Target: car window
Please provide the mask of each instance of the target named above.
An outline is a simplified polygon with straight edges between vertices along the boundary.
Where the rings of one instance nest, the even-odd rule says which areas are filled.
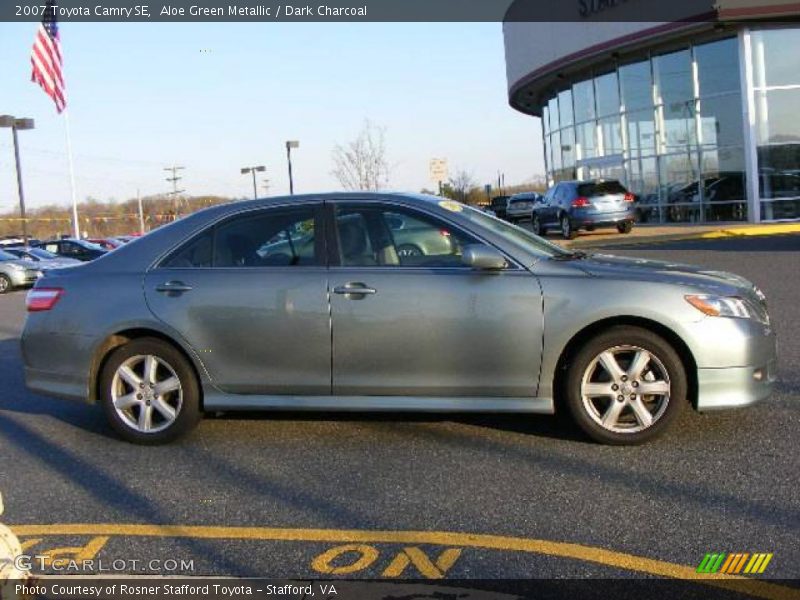
[[[339,261],[342,266],[441,267],[462,267],[461,257],[463,246],[478,242],[467,234],[436,218],[409,209],[371,206],[367,207],[341,206],[336,210],[336,229],[339,252]],[[391,228],[399,220],[404,224],[401,228]]]
[[[0,250],[0,261],[17,260],[18,257],[17,257],[10,253],[2,250]]]
[[[212,266],[213,228],[210,228],[183,245],[163,262],[161,266],[167,268],[207,268]]]
[[[269,210],[257,215],[249,215],[237,217],[215,228],[213,267],[313,266],[320,265],[317,244],[314,209],[310,206],[291,209],[279,209]]]
[[[585,183],[578,186],[578,196],[598,196],[608,194],[624,194],[628,192],[618,181],[610,180],[609,181]]]
[[[59,250],[58,245],[59,244],[53,243],[49,243],[51,244],[47,244],[44,246],[47,251],[53,253],[57,254]]]

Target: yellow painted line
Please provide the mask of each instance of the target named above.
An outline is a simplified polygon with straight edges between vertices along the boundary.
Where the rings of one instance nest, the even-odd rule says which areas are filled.
[[[800,590],[740,576],[698,574],[695,566],[688,566],[580,544],[509,536],[432,531],[389,531],[247,527],[158,525],[139,524],[54,524],[50,525],[22,525],[10,528],[20,537],[63,535],[160,537],[170,538],[219,539],[366,544],[370,543],[423,544],[533,553],[591,562],[607,566],[664,577],[698,581],[703,584],[744,593],[767,600],[800,600]]]
[[[703,233],[699,235],[700,238],[707,239],[721,238],[739,236],[754,236],[775,235],[793,233],[800,233],[800,223],[780,223],[776,224],[759,225],[746,227],[735,227]]]

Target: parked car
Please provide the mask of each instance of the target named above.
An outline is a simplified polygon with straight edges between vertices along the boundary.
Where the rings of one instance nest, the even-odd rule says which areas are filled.
[[[506,218],[510,223],[519,222],[525,220],[531,220],[532,216],[532,212],[535,206],[541,203],[543,198],[541,194],[534,192],[525,192],[512,195],[508,200],[506,212]]]
[[[82,261],[71,258],[62,257],[37,247],[11,247],[4,250],[20,259],[27,260],[36,263],[38,268],[43,270],[55,268],[60,268],[82,264]]]
[[[73,258],[84,262],[93,260],[107,254],[107,250],[90,242],[84,240],[69,238],[44,241],[37,244],[32,244],[33,247],[38,247],[62,257]]]
[[[628,192],[618,180],[588,180],[586,181],[563,181],[556,184],[546,192],[543,202],[535,207],[532,217],[532,229],[537,235],[544,236],[549,228],[559,228],[564,239],[573,239],[580,229],[593,230],[599,227],[615,226],[620,233],[630,233],[635,219],[634,204],[634,195]]]
[[[35,263],[22,259],[4,250],[0,250],[0,294],[5,294],[15,288],[29,286],[33,284],[40,275],[40,270],[36,267]]]
[[[25,245],[25,239],[21,236],[4,236],[0,241],[0,248],[6,249],[12,247],[19,247]],[[28,238],[28,245],[39,243],[39,240],[35,238]]]
[[[677,264],[566,251],[527,231],[463,205],[431,196],[369,193],[344,193],[273,198],[220,205],[191,214],[80,268],[51,271],[38,281],[27,297],[28,315],[21,340],[27,386],[33,391],[101,404],[112,427],[127,441],[146,444],[165,443],[193,429],[204,411],[270,409],[461,411],[543,413],[566,410],[592,439],[611,444],[638,444],[665,432],[687,404],[702,412],[749,405],[769,396],[776,373],[776,347],[763,293],[737,275]],[[412,224],[451,242],[406,264],[394,234]],[[277,264],[258,252],[282,233],[289,248],[298,240],[312,250],[303,260]],[[406,226],[391,230],[398,214]]]
[[[507,218],[507,211],[508,201],[510,197],[509,195],[500,195],[492,198],[491,205],[490,205],[495,214],[498,218],[505,219]]]

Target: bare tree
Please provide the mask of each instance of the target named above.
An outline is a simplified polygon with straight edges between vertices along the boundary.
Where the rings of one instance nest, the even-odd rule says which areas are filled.
[[[457,171],[455,175],[449,179],[449,186],[453,191],[456,199],[465,203],[470,192],[475,186],[475,181],[471,173],[463,169],[458,171]]]
[[[375,126],[370,120],[365,120],[364,125],[356,139],[343,146],[337,144],[333,150],[334,169],[332,172],[345,190],[353,190],[374,191],[388,186],[390,170],[386,157],[385,134],[385,128]]]

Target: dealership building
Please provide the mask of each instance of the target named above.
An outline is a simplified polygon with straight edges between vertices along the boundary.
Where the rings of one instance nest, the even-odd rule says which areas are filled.
[[[541,118],[547,179],[551,184],[565,179],[617,178],[638,196],[637,211],[642,221],[657,222],[775,221],[800,219],[800,27],[797,3],[719,0],[712,18],[665,22],[607,21],[615,15],[613,6],[602,15],[604,21],[575,19],[561,22],[504,22],[509,102],[518,111]],[[586,2],[576,2],[575,7],[586,8]]]

